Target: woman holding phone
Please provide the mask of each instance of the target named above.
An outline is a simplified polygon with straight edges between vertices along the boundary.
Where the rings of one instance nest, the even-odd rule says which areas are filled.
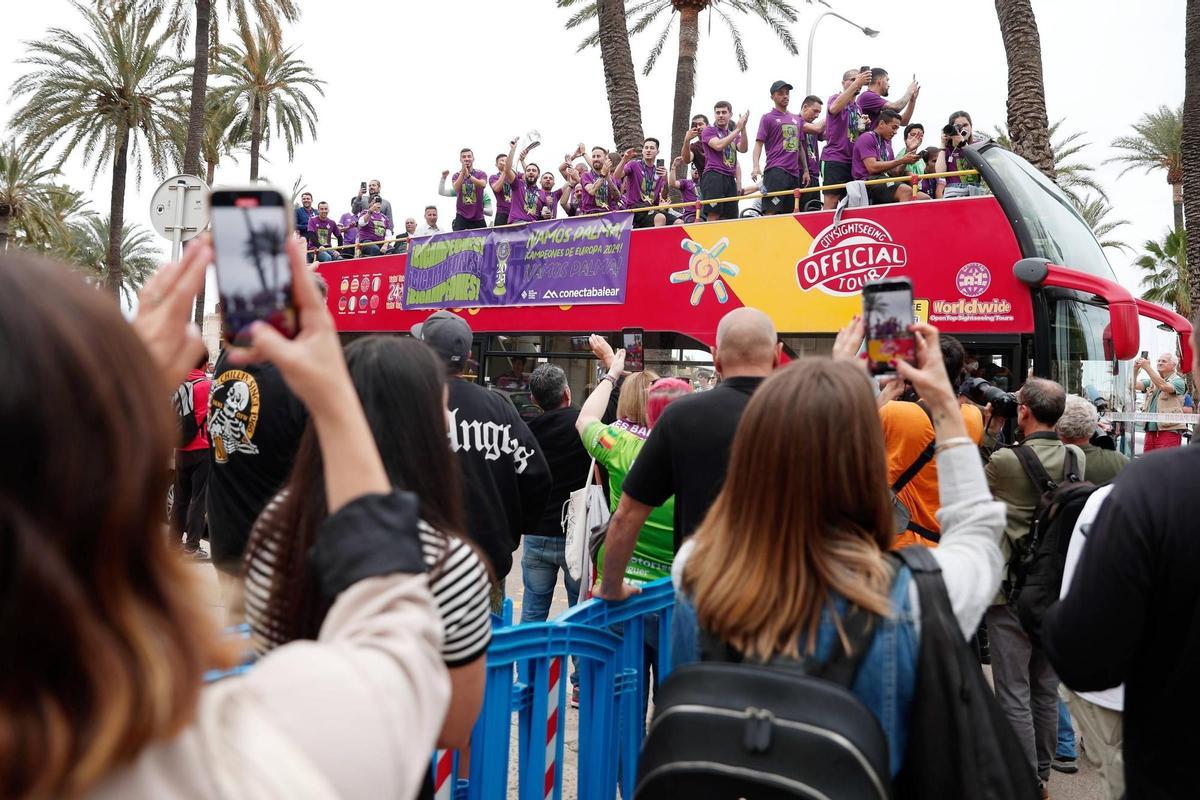
[[[252,327],[249,349],[230,355],[241,363],[270,360],[308,407],[323,457],[327,517],[320,526],[312,556],[321,587],[333,606],[317,641],[291,643],[269,654],[245,675],[205,686],[205,670],[231,665],[234,656],[214,627],[192,567],[173,554],[160,528],[172,428],[167,400],[203,347],[188,318],[213,254],[207,235],[189,244],[180,263],[165,266],[145,284],[132,328],[110,299],[64,268],[11,251],[0,256],[0,370],[6,386],[0,420],[10,446],[0,467],[0,653],[0,796],[11,799],[69,795],[91,798],[276,798],[411,797],[420,784],[448,703],[449,683],[440,655],[443,629],[430,595],[418,532],[418,503],[412,495],[392,489],[347,372],[332,320],[306,272],[303,242],[286,243],[300,325],[293,341],[260,322]]]

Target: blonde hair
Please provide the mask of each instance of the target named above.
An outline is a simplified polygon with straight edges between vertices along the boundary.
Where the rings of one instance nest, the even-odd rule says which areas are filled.
[[[652,371],[648,370],[627,376],[623,382],[618,400],[617,411],[617,418],[628,421],[640,426],[648,427],[646,408],[650,385],[660,377]]]
[[[891,614],[889,591],[891,576],[883,554],[894,538],[883,438],[869,382],[859,366],[846,362],[814,358],[798,361],[773,373],[753,395],[737,428],[725,484],[696,534],[696,549],[684,568],[684,585],[694,599],[699,624],[750,658],[765,660],[778,653],[799,656],[801,636],[806,638],[805,652],[814,651],[821,615],[833,593],[862,609],[883,616]],[[835,618],[839,636],[846,642],[840,620]]]

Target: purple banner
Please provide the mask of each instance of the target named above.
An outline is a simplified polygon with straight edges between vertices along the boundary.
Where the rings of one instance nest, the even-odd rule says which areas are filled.
[[[520,226],[454,232],[413,240],[404,276],[404,309],[429,309],[492,306],[567,305],[624,303],[632,214],[614,213],[595,217],[542,221]]]

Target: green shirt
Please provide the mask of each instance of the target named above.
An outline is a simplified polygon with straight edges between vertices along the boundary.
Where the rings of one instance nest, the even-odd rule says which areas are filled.
[[[904,167],[906,173],[910,175],[922,175],[927,171],[927,166],[924,160],[920,159]],[[906,149],[902,148],[897,155],[898,159],[906,154]]]
[[[653,509],[641,529],[631,558],[625,572],[625,580],[636,585],[669,576],[674,555],[674,496]],[[584,447],[609,473],[610,509],[615,512],[619,501],[624,480],[646,440],[632,431],[617,424],[608,425],[595,420],[587,426],[583,434]],[[604,549],[602,545],[597,557],[597,580],[602,579]]]
[[[1152,382],[1148,379],[1142,379],[1141,384],[1148,395],[1145,409],[1146,413],[1156,413],[1158,409],[1158,402],[1164,391],[1155,387],[1151,392]],[[1186,392],[1186,381],[1177,373],[1164,380],[1175,390],[1175,397],[1181,399]],[[1145,431],[1150,432],[1159,431],[1159,424],[1151,422],[1146,424]],[[1176,425],[1167,427],[1180,427]]]

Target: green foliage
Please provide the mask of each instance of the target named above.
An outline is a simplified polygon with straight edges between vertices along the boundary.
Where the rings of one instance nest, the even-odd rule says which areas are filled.
[[[1142,298],[1173,308],[1187,319],[1192,317],[1186,262],[1186,248],[1187,238],[1185,229],[1167,232],[1162,242],[1146,241],[1144,245],[1144,254],[1133,263],[1143,271],[1141,285],[1143,289]]]
[[[1066,119],[1060,119],[1050,125],[1048,130],[1051,141],[1055,171],[1057,175],[1056,183],[1078,209],[1085,203],[1083,191],[1094,192],[1104,200],[1108,200],[1107,194],[1094,177],[1095,168],[1088,160],[1074,160],[1091,143],[1079,140],[1084,134],[1080,131],[1062,137],[1058,136],[1059,130]],[[994,138],[997,144],[1012,150],[1012,144],[1006,128],[998,126],[994,129]]]
[[[734,18],[734,13],[755,17],[768,26],[790,54],[799,55],[797,43],[788,26],[800,17],[793,3],[782,0],[691,0],[687,4],[708,11],[710,16],[715,13],[730,34],[738,67],[743,73],[749,68],[744,40]],[[643,75],[649,75],[662,53],[678,15],[679,0],[626,0],[626,12],[630,21],[629,32],[631,38],[644,31],[666,13],[667,19],[649,53],[643,69]],[[580,7],[564,26],[569,30],[595,25],[598,15],[598,4],[593,0],[555,0],[559,8]],[[599,45],[598,28],[582,40],[577,51]]]
[[[1132,127],[1137,135],[1118,137],[1112,141],[1111,147],[1125,152],[1103,162],[1125,164],[1121,177],[1131,170],[1140,169],[1147,174],[1159,169],[1165,170],[1168,183],[1174,184],[1182,181],[1182,162],[1183,111],[1182,104],[1177,110],[1163,104],[1156,111],[1144,114]]]
[[[1091,229],[1104,248],[1116,249],[1127,252],[1131,249],[1127,243],[1115,238],[1109,238],[1117,228],[1131,223],[1124,219],[1113,220],[1108,218],[1113,209],[1108,200],[1099,196],[1093,196],[1089,194],[1077,202],[1073,200],[1077,211]]]
[[[85,162],[93,163],[93,178],[114,159],[118,149],[128,138],[135,179],[140,184],[145,160],[156,175],[162,177],[168,164],[169,127],[180,106],[180,99],[190,86],[185,63],[162,53],[171,30],[159,30],[160,17],[157,11],[115,13],[112,19],[77,2],[73,5],[83,19],[79,31],[55,26],[41,39],[25,43],[28,55],[17,62],[34,68],[16,80],[12,88],[13,100],[25,100],[10,123],[13,130],[48,151],[58,150],[63,161],[79,148]]]
[[[26,143],[14,140],[0,147],[0,221],[6,234],[13,237],[47,239],[63,231],[54,212],[54,205],[58,188],[52,181],[60,174],[58,168],[44,164],[44,155]]]
[[[251,141],[255,100],[261,114],[261,132],[264,147],[270,145],[272,133],[283,139],[289,159],[293,157],[295,144],[304,140],[305,133],[316,138],[316,110],[309,96],[310,91],[324,97],[324,81],[317,79],[306,64],[295,57],[296,48],[278,49],[272,46],[266,32],[260,28],[253,36],[247,29],[241,29],[239,45],[222,47],[218,73],[224,82],[213,90],[218,103],[235,106],[236,112],[227,134],[236,141]]]
[[[107,255],[110,232],[110,218],[91,214],[71,225],[68,249],[58,255],[99,286],[108,285]],[[127,224],[122,227],[119,259],[121,266],[121,295],[128,305],[146,281],[155,271],[164,258],[153,232],[137,224]]]

